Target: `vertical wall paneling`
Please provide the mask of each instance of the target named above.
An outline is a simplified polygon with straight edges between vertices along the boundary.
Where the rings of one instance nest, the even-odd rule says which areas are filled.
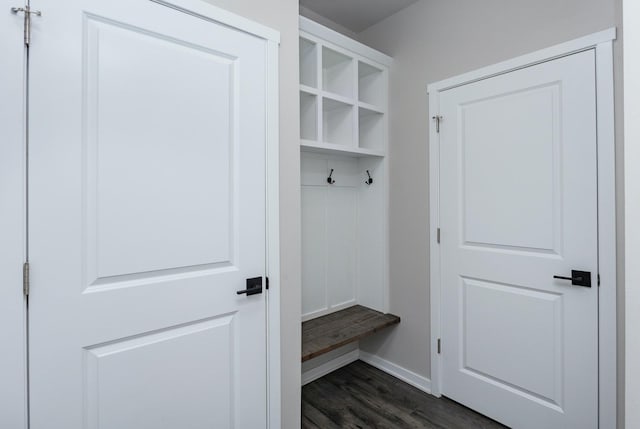
[[[355,268],[356,254],[356,238],[357,234],[356,211],[357,200],[356,189],[349,187],[333,187],[328,189],[327,208],[327,245],[327,287],[329,302],[329,310],[341,308],[355,303],[355,292],[356,272]]]
[[[302,216],[302,307],[302,314],[306,315],[325,310],[328,304],[327,297],[327,209],[327,189],[323,186],[303,186],[301,198]]]
[[[376,158],[359,158],[359,170],[364,172],[369,171],[374,180],[373,184],[368,185],[361,181],[358,185],[358,220],[359,230],[363,232],[358,235],[358,287],[357,294],[359,304],[384,312],[388,312],[387,247],[386,241],[387,233],[387,210],[386,183],[381,179],[387,177],[386,164],[383,160]]]

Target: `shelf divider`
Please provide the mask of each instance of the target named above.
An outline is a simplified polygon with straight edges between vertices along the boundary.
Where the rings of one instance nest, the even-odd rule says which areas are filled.
[[[310,152],[332,154],[339,154],[356,157],[384,157],[385,155],[384,151],[372,149],[328,143],[324,142],[320,143],[318,141],[302,139],[300,144],[303,151]]]

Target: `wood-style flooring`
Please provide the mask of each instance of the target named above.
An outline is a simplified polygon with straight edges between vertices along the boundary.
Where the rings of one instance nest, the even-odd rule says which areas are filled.
[[[303,362],[329,352],[345,345],[359,340],[386,328],[400,323],[400,317],[390,314],[385,314],[360,305],[357,305],[302,323],[302,355],[301,359]]]
[[[457,403],[445,398],[435,398],[361,361],[357,361],[304,386],[302,390],[302,429],[313,429],[361,428],[366,429],[380,428],[387,429],[406,428],[473,429],[505,428],[506,427]]]

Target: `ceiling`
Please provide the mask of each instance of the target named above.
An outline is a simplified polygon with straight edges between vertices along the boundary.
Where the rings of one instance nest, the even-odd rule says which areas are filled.
[[[300,0],[300,5],[326,18],[355,33],[358,33],[377,23],[413,3],[418,0]]]

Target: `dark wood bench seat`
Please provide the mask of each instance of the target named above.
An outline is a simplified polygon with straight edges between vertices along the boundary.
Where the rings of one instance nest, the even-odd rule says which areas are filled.
[[[302,362],[306,361],[371,335],[383,329],[400,323],[400,317],[390,314],[385,314],[360,305],[356,305],[345,309],[307,321],[302,323]]]

